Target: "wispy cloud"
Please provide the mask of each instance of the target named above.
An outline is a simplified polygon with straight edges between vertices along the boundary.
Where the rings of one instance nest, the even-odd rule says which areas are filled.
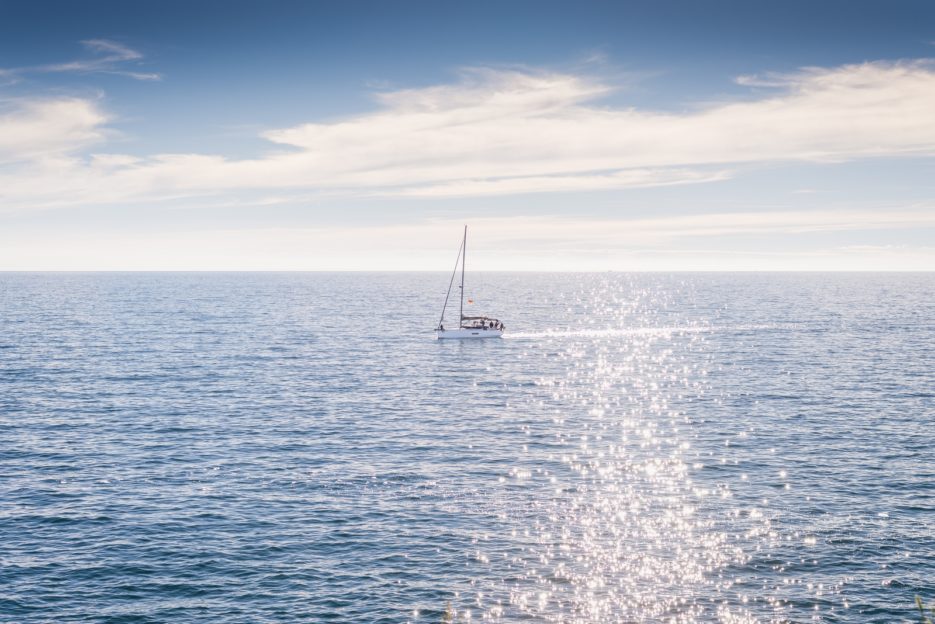
[[[18,77],[16,75],[13,71],[0,68],[0,87],[10,85],[15,83],[18,81]]]
[[[935,154],[935,69],[930,61],[902,61],[815,68],[745,83],[769,85],[770,90],[755,99],[717,104],[682,114],[608,106],[600,102],[615,86],[587,76],[527,70],[470,69],[455,83],[380,93],[376,111],[330,123],[310,123],[267,132],[262,136],[282,149],[254,159],[234,160],[218,154],[163,154],[128,160],[113,157],[89,159],[77,153],[73,159],[32,164],[29,150],[23,153],[24,163],[10,176],[0,176],[0,195],[8,207],[46,206],[184,196],[237,194],[247,189],[286,192],[334,192],[435,198],[594,190],[709,182],[740,174],[743,164],[797,161],[826,162],[871,157]],[[129,59],[131,53],[114,44],[96,44],[104,57]]]
[[[55,99],[23,99],[0,101],[0,163],[28,160],[41,169],[43,163],[53,158],[61,159],[77,150],[104,140],[107,134],[105,127],[108,117],[94,101],[78,98],[59,98]],[[69,169],[75,168],[73,161],[67,160]],[[45,181],[54,185],[54,180]]]
[[[590,191],[667,186],[721,181],[729,178],[732,174],[727,170],[708,171],[674,168],[662,169],[630,169],[606,174],[584,175],[566,175],[536,176],[473,180],[461,180],[448,183],[424,185],[386,191],[390,195],[414,197],[452,197],[499,196],[523,193],[541,193]]]
[[[560,270],[657,270],[828,269],[873,270],[894,269],[935,270],[935,248],[930,246],[845,244],[827,245],[828,235],[869,230],[935,228],[935,213],[930,206],[873,211],[801,211],[722,213],[663,218],[609,219],[581,219],[562,217],[505,217],[472,219],[473,270],[503,269]],[[281,270],[382,269],[406,270],[448,267],[462,222],[450,219],[386,226],[348,226],[193,230],[185,231],[95,233],[80,236],[42,233],[40,242],[0,231],[0,267],[7,269]],[[802,248],[787,244],[790,237],[800,240],[808,234],[823,242]]]
[[[45,73],[103,73],[130,77],[139,80],[161,80],[161,75],[157,73],[133,71],[128,69],[126,65],[140,61],[144,58],[141,53],[115,41],[103,39],[88,39],[80,42],[89,53],[88,57],[65,62],[27,67],[4,69],[0,69],[0,80],[5,75],[14,78],[20,75],[34,72]]]

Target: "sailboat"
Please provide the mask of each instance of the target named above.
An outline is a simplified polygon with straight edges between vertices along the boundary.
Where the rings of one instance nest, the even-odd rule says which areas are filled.
[[[465,224],[463,237],[449,285],[440,319],[435,331],[437,339],[477,339],[502,337],[504,330],[504,326],[499,320],[485,316],[464,316],[464,284],[467,228]],[[446,311],[455,277],[458,271],[459,263],[461,270],[459,321],[458,327],[445,328],[444,324]]]

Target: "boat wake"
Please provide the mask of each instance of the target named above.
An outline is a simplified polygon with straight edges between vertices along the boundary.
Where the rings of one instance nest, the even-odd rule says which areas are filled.
[[[763,324],[761,325],[719,326],[684,326],[621,328],[617,329],[549,330],[538,332],[508,332],[503,335],[503,339],[511,339],[526,340],[548,338],[594,338],[636,336],[653,336],[666,337],[674,335],[697,333],[743,332],[773,330],[785,330],[794,329],[793,325]]]

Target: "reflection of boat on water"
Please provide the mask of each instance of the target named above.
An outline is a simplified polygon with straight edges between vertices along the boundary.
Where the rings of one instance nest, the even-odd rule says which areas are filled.
[[[497,319],[485,316],[465,316],[463,312],[464,300],[464,284],[467,226],[464,227],[464,235],[449,285],[439,324],[435,330],[437,339],[459,339],[498,338],[503,335],[504,325]],[[457,273],[459,263],[461,267],[460,302],[459,315],[460,320],[457,328],[445,328],[444,323],[446,310],[454,280]]]

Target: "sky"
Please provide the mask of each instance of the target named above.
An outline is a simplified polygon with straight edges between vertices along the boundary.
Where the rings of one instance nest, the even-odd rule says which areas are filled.
[[[64,2],[0,0],[0,270],[451,270],[464,223],[469,226],[470,270],[657,271],[702,270],[935,270],[935,3],[927,1],[641,2],[358,2],[214,1]]]

